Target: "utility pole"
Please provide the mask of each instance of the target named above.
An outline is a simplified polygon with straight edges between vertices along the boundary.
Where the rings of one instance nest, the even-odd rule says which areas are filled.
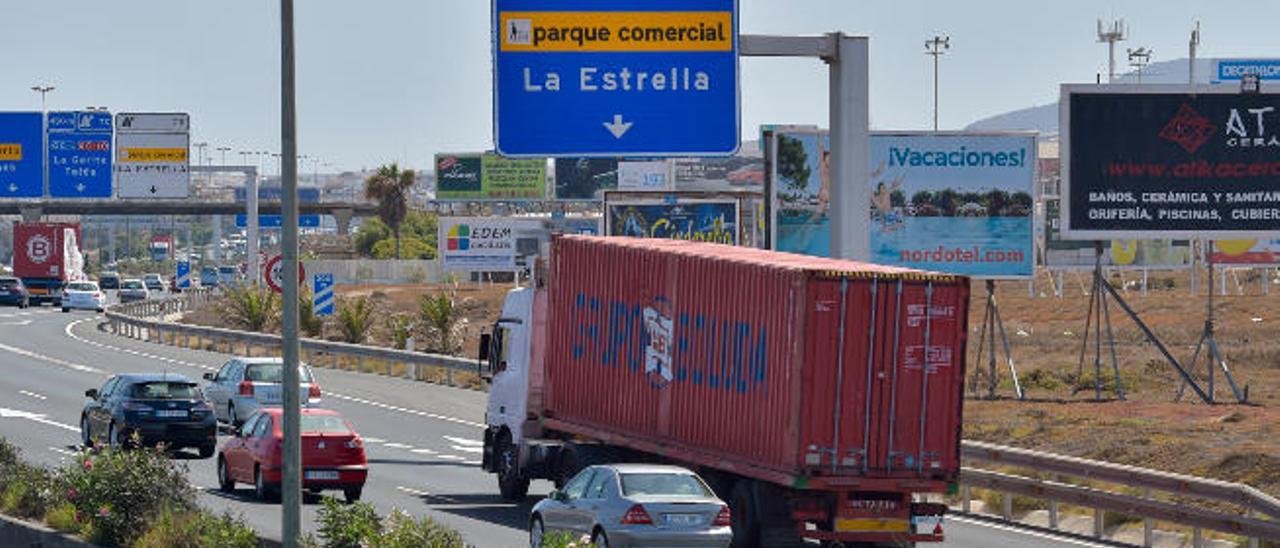
[[[294,5],[292,0],[281,0],[281,140],[282,150],[279,156],[282,182],[282,251],[283,259],[281,273],[283,289],[282,319],[283,389],[283,435],[282,522],[283,544],[285,548],[297,548],[301,532],[301,462],[299,365],[300,345],[298,337],[299,307],[297,160],[295,56],[294,45]]]
[[[1128,31],[1123,19],[1113,21],[1110,26],[1104,29],[1102,20],[1098,18],[1097,25],[1097,34],[1099,42],[1104,42],[1108,44],[1108,83],[1112,83],[1116,77],[1115,66],[1115,46],[1116,42],[1128,40]]]
[[[935,36],[925,42],[926,54],[933,56],[934,82],[934,98],[933,131],[938,132],[939,94],[939,57],[945,53],[949,48],[949,37],[939,36]]]
[[[1188,83],[1194,85],[1196,82],[1196,68],[1197,50],[1200,43],[1200,24],[1197,20],[1189,41],[1189,78]]]
[[[41,122],[42,120],[42,160],[44,167],[42,174],[42,195],[46,196],[50,193],[49,184],[48,149],[47,100],[47,94],[57,88],[51,85],[37,85],[30,88],[41,95],[42,113]]]
[[[1127,54],[1130,66],[1136,69],[1137,75],[1137,83],[1142,84],[1142,74],[1143,68],[1149,64],[1153,50],[1144,47],[1140,47],[1136,49],[1127,49]]]

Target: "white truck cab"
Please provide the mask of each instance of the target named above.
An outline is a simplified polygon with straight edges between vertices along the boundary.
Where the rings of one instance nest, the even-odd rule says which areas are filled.
[[[529,445],[527,437],[536,435],[540,403],[537,399],[542,382],[542,349],[545,339],[546,292],[528,288],[518,288],[509,292],[504,302],[500,317],[493,327],[491,335],[481,335],[480,348],[481,371],[491,381],[486,416],[485,446],[483,468],[498,475],[500,489],[506,498],[522,498],[527,491],[531,475],[526,471],[531,460],[530,451],[538,447]]]

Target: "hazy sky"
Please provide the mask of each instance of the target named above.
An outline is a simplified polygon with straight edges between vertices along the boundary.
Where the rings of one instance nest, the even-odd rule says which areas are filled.
[[[959,128],[982,117],[1055,101],[1059,82],[1091,82],[1106,66],[1105,46],[1095,42],[1096,18],[1126,17],[1132,38],[1120,47],[1152,47],[1157,61],[1187,56],[1188,31],[1197,18],[1203,25],[1202,56],[1274,56],[1280,53],[1275,41],[1275,21],[1280,20],[1280,3],[1274,0],[994,1],[826,0],[741,0],[743,33],[810,34],[839,30],[871,37],[871,120],[875,129],[927,129],[931,123],[932,66],[922,44],[934,34],[949,34],[952,48],[941,61],[941,127]],[[5,85],[0,86],[0,110],[37,110],[41,102],[30,86],[46,82],[58,88],[48,96],[50,110],[106,105],[113,111],[186,111],[192,113],[193,139],[239,150],[279,150],[279,3],[271,0],[5,0],[0,22],[0,59]],[[486,0],[297,0],[300,153],[321,157],[338,169],[356,169],[394,160],[419,169],[430,165],[434,152],[491,149],[490,2]],[[747,59],[742,64],[744,139],[754,139],[761,123],[826,124],[827,70],[818,60]]]

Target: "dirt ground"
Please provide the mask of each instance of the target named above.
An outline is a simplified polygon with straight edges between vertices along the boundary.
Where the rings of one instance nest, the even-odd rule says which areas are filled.
[[[1089,273],[1065,275],[1063,297],[1056,297],[1045,274],[1036,279],[1036,297],[1029,296],[1027,282],[998,282],[997,299],[1026,401],[1017,401],[1003,352],[997,364],[997,399],[986,400],[988,360],[977,357],[986,293],[975,281],[971,311],[968,369],[969,393],[964,412],[964,434],[966,438],[1246,483],[1280,497],[1280,305],[1280,284],[1264,297],[1258,275],[1242,273],[1229,279],[1232,295],[1217,298],[1217,341],[1238,383],[1249,388],[1249,405],[1237,405],[1219,369],[1215,376],[1217,405],[1205,405],[1189,390],[1180,401],[1173,401],[1181,378],[1118,305],[1109,304],[1124,401],[1116,401],[1109,345],[1102,346],[1103,402],[1094,401],[1095,342],[1091,337],[1082,369],[1079,360],[1088,305]],[[460,352],[474,358],[479,332],[497,319],[508,285],[462,285],[445,287],[430,285],[339,287],[339,299],[367,297],[375,308],[371,343],[390,346],[392,339],[383,319],[398,314],[417,317],[421,297],[444,290],[454,297],[464,319],[456,336]],[[1125,288],[1125,299],[1186,368],[1206,319],[1206,297],[1203,271],[1198,295],[1190,295],[1190,273],[1152,272],[1148,278],[1149,294],[1142,296],[1135,272],[1109,278],[1113,285]],[[190,315],[186,321],[217,326],[219,319],[209,310]],[[1191,373],[1203,387],[1207,384],[1204,358]],[[337,329],[331,320],[325,330],[325,338],[337,338]],[[417,341],[431,340],[420,331]],[[419,341],[418,350],[430,348]]]
[[[1228,277],[1230,296],[1216,296],[1216,340],[1241,390],[1247,385],[1250,405],[1238,405],[1220,369],[1215,372],[1216,405],[1205,405],[1189,389],[1180,401],[1174,401],[1181,377],[1116,302],[1109,305],[1124,401],[1117,401],[1109,344],[1102,347],[1103,402],[1095,402],[1095,329],[1091,329],[1082,371],[1079,364],[1089,300],[1090,273],[1066,274],[1063,296],[1056,298],[1044,274],[1037,281],[1037,297],[1029,297],[1026,282],[997,283],[997,299],[1019,378],[1029,401],[1016,401],[1008,365],[1002,352],[997,363],[997,400],[978,399],[987,395],[988,354],[977,360],[978,339],[985,307],[985,290],[976,283],[970,310],[969,373],[970,398],[966,401],[964,426],[966,438],[1246,483],[1280,497],[1280,318],[1280,286],[1272,286],[1271,295],[1263,295],[1259,273],[1243,271]],[[1190,272],[1149,274],[1147,296],[1140,295],[1137,272],[1110,276],[1113,286],[1127,288],[1126,301],[1203,388],[1207,386],[1207,366],[1203,354],[1194,370],[1190,362],[1206,318],[1205,272],[1201,271],[1199,294],[1190,294]]]

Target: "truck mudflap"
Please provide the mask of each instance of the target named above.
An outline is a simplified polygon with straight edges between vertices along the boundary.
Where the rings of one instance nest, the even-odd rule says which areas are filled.
[[[846,493],[836,498],[838,505],[834,510],[815,499],[794,501],[792,514],[799,537],[822,541],[892,543],[897,542],[940,542],[944,541],[943,526],[947,505],[938,503],[911,503],[910,494],[890,493]]]

